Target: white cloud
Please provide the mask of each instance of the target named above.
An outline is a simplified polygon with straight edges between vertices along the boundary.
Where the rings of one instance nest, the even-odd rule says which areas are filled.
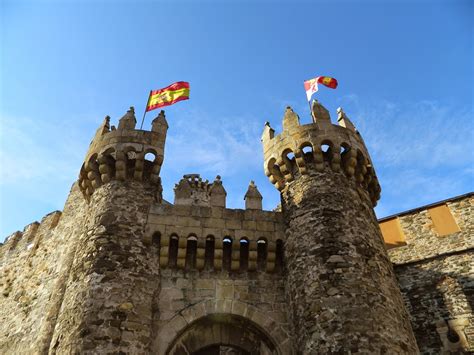
[[[262,151],[260,140],[260,136],[263,130],[263,124],[259,125],[260,121],[249,117],[224,117],[217,119],[212,119],[202,112],[189,112],[185,116],[173,121],[173,126],[168,132],[165,160],[165,164],[169,164],[173,171],[185,172],[194,171],[208,173],[234,175],[245,169],[261,168]]]

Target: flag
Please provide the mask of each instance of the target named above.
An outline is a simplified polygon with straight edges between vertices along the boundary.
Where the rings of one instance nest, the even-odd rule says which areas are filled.
[[[158,90],[150,91],[150,93],[146,108],[146,112],[153,110],[157,108],[171,105],[179,101],[185,100],[189,99],[190,86],[188,82],[181,81],[172,84],[164,88]]]
[[[304,86],[306,91],[308,101],[310,101],[311,97],[314,93],[318,91],[318,83],[320,83],[330,88],[334,89],[337,87],[338,83],[336,79],[334,78],[329,77],[325,76],[320,76],[313,79],[308,80],[304,82]]]

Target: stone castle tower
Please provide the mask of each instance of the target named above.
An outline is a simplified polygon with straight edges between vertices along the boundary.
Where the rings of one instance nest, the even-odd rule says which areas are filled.
[[[262,211],[262,196],[252,181],[245,195],[245,209],[226,209],[226,191],[220,176],[211,183],[196,174],[187,174],[176,184],[174,204],[163,200],[160,175],[168,126],[163,110],[152,122],[151,131],[135,129],[136,119],[132,107],[120,120],[117,128],[106,118],[95,134],[63,211],[57,211],[13,234],[1,247],[0,352],[8,354],[273,354],[384,353],[416,354],[419,350],[434,353],[474,349],[474,324],[470,300],[473,240],[471,222],[472,194],[441,202],[432,216],[442,216],[443,224],[450,215],[455,223],[441,231],[447,243],[428,253],[419,252],[424,241],[433,242],[440,230],[435,217],[433,231],[404,236],[399,220],[413,229],[432,210],[431,206],[409,213],[423,215],[412,222],[401,216],[390,217],[383,236],[372,208],[380,197],[380,187],[370,158],[361,136],[342,110],[338,110],[338,125],[332,125],[327,109],[315,101],[312,107],[313,123],[301,126],[298,117],[289,107],[284,114],[282,134],[276,135],[267,123],[263,131],[264,172],[281,193],[281,211]],[[451,273],[437,277],[441,286],[425,292],[428,300],[444,296],[445,306],[426,309],[417,304],[419,284],[431,284],[431,279],[417,270],[440,270],[439,264]],[[385,247],[393,244],[398,249],[389,256]],[[438,264],[433,264],[433,254],[440,258]]]
[[[368,153],[361,137],[343,111],[339,109],[338,126],[331,124],[329,112],[316,101],[312,101],[313,124],[301,126],[297,115],[288,106],[283,119],[283,132],[277,136],[267,123],[262,139],[264,148],[265,173],[281,193],[286,236],[285,251],[287,270],[286,295],[295,341],[294,348],[300,353],[327,353],[345,351],[371,353],[383,353],[389,350],[395,353],[416,353],[416,344],[393,270],[385,250],[382,236],[373,209],[380,195],[380,187]]]

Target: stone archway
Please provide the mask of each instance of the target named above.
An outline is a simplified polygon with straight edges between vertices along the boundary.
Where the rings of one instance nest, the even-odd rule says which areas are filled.
[[[161,326],[153,342],[152,352],[161,355],[189,354],[193,353],[197,355],[208,346],[209,352],[219,346],[229,346],[233,349],[241,351],[233,354],[254,354],[250,351],[259,346],[266,351],[265,346],[269,352],[262,354],[289,355],[293,354],[290,338],[285,325],[278,322],[254,306],[237,300],[207,300],[188,307],[180,311],[169,321]],[[230,338],[225,338],[225,334],[240,334],[251,343],[243,346],[241,340],[236,340],[234,335]],[[201,334],[208,340],[205,344],[201,338],[192,335]],[[183,344],[187,347],[180,352],[178,347]],[[193,343],[197,338],[199,342],[197,348]],[[212,335],[208,329],[213,329]]]
[[[278,355],[276,346],[268,336],[249,320],[242,317],[230,314],[215,314],[203,317],[189,325],[185,329],[172,343],[166,352],[168,355],[179,355],[183,354],[200,355],[204,354],[209,355],[220,355],[225,353],[239,355]]]

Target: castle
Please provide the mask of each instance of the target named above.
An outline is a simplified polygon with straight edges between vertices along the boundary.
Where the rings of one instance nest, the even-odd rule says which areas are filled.
[[[328,111],[318,102],[312,102],[313,123],[300,126],[298,115],[288,106],[283,119],[283,130],[278,136],[267,122],[263,130],[264,172],[281,194],[281,208],[275,211],[262,211],[262,196],[252,181],[245,195],[245,209],[226,209],[226,191],[219,175],[212,183],[195,174],[186,175],[176,184],[174,204],[163,200],[160,175],[168,126],[163,110],[152,122],[151,131],[135,129],[136,119],[132,107],[119,121],[118,127],[111,126],[107,116],[93,139],[62,212],[56,211],[10,236],[0,248],[0,354],[316,354],[437,354],[474,352],[474,261],[473,193],[377,220],[373,210],[381,191],[373,165],[362,138],[343,110],[338,108],[338,125],[332,124]]]

